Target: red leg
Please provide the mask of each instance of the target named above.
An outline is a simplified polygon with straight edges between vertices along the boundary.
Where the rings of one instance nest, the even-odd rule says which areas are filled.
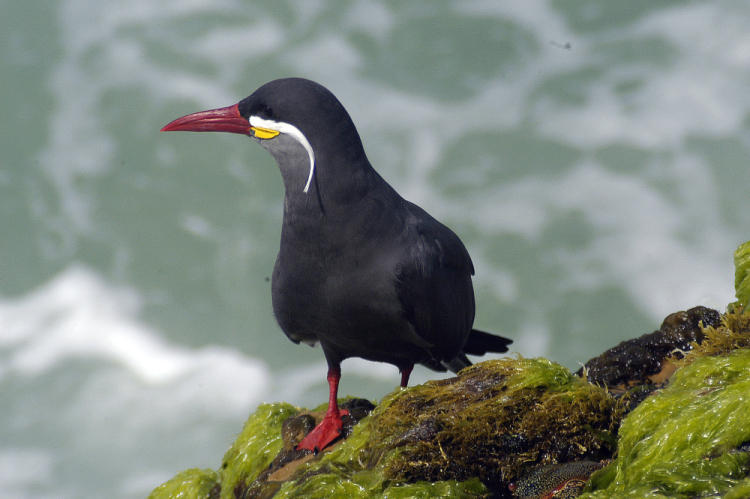
[[[297,446],[297,450],[305,449],[310,450],[316,453],[324,448],[341,435],[342,427],[342,423],[341,416],[348,414],[347,410],[339,410],[337,402],[337,398],[338,384],[341,376],[339,366],[329,367],[327,378],[329,386],[329,402],[327,411],[323,419]]]
[[[414,366],[411,363],[410,365],[403,367],[399,369],[401,373],[401,382],[400,386],[403,387],[407,387],[409,378]]]

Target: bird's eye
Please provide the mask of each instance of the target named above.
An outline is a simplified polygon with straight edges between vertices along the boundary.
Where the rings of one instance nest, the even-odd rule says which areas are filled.
[[[265,104],[261,104],[260,108],[259,109],[256,114],[264,118],[269,119],[273,117],[274,116],[273,111],[269,106]]]

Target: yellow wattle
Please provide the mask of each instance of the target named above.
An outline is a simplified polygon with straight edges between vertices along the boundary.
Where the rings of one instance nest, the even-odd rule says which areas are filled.
[[[264,128],[252,126],[251,128],[257,138],[264,139],[269,139],[279,135],[280,132],[275,130]]]

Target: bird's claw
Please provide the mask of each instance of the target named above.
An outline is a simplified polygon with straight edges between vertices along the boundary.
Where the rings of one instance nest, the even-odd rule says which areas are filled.
[[[326,414],[322,421],[297,445],[296,450],[309,450],[316,454],[327,446],[341,435],[343,423],[341,417],[348,414],[348,411],[343,409],[331,414]]]

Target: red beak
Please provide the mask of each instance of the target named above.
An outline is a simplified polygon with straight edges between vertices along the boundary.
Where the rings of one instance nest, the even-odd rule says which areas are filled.
[[[181,117],[171,122],[162,128],[161,131],[187,131],[204,132],[208,131],[236,133],[246,135],[250,135],[250,125],[248,120],[240,115],[238,104],[230,106],[211,110],[201,111]]]

